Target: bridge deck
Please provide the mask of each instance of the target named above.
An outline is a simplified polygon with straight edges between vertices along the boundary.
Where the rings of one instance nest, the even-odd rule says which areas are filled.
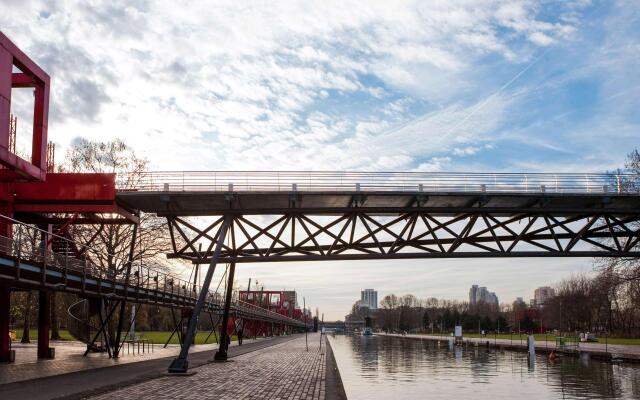
[[[640,207],[638,178],[632,175],[598,174],[538,174],[470,173],[330,172],[151,172],[142,175],[134,189],[118,192],[117,197],[119,203],[131,209],[163,215],[217,215],[225,213],[274,214],[293,211],[335,214],[357,207],[369,212],[396,213],[417,206],[434,214],[451,215],[470,209],[496,210],[506,214],[544,207],[546,211],[560,214],[577,213],[598,209],[613,213],[623,213]]]
[[[117,193],[119,203],[129,208],[160,215],[179,215],[184,216],[217,215],[228,213],[257,214],[276,214],[294,212],[325,214],[339,214],[356,208],[367,212],[396,214],[413,210],[417,207],[434,215],[450,215],[481,210],[506,215],[544,209],[548,213],[560,215],[575,214],[597,211],[615,214],[635,213],[640,207],[640,198],[637,194],[599,193],[584,194],[570,193],[545,193],[427,192],[366,192],[362,191],[324,192],[219,192],[210,191],[159,192],[137,191]]]

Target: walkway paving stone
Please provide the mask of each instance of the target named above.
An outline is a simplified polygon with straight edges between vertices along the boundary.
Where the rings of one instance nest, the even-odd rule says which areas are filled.
[[[106,353],[92,353],[85,357],[83,355],[86,348],[85,344],[78,342],[56,342],[52,341],[51,346],[56,348],[56,358],[51,360],[37,360],[36,353],[36,344],[14,346],[17,352],[17,362],[0,364],[0,385],[16,382],[68,373],[90,369],[108,367],[156,359],[178,355],[181,348],[177,345],[169,345],[166,349],[161,345],[155,344],[152,352],[145,352],[145,354],[126,354],[126,347],[120,359],[109,359]],[[218,344],[196,345],[191,349],[191,353],[196,353],[202,351],[216,351]]]
[[[325,364],[324,345],[322,353],[318,348],[319,334],[311,334],[309,338],[309,352],[306,351],[304,336],[277,345],[232,358],[230,362],[209,364],[190,370],[197,373],[190,376],[168,376],[144,382],[106,393],[90,398],[96,400],[109,400],[115,398],[120,400],[163,399],[262,399],[325,399]]]

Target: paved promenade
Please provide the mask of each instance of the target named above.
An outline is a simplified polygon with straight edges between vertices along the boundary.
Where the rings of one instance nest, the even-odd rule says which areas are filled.
[[[301,336],[287,342],[235,357],[226,363],[213,363],[190,369],[195,374],[190,376],[168,376],[143,382],[97,396],[87,398],[97,400],[108,400],[116,398],[120,400],[161,399],[208,399],[212,398],[233,400],[240,399],[310,399],[319,400],[325,398],[325,353],[319,351],[319,334],[309,334],[309,352],[305,347],[305,337]]]
[[[568,351],[574,351],[587,352],[602,355],[606,355],[612,358],[626,359],[632,361],[640,361],[640,345],[615,345],[600,343],[579,343],[577,347],[575,343],[568,343],[564,349]],[[527,344],[526,336],[522,334],[522,341],[518,335],[514,335],[513,340],[507,339],[495,339],[488,334],[485,338],[464,338],[464,342],[476,343],[484,345],[488,342],[490,346],[507,346],[515,348],[520,347],[526,350]],[[436,340],[441,340],[445,341],[449,339],[449,336],[436,336],[420,334],[405,334],[407,335],[381,333],[376,335],[382,336],[386,335],[406,338]],[[555,341],[536,341],[536,349],[541,350],[563,350],[556,346]]]
[[[78,399],[108,392],[133,384],[154,379],[165,375],[168,367],[174,356],[152,359],[136,356],[137,363],[130,359],[128,363],[112,360],[104,366],[95,366],[95,360],[89,360],[83,369],[76,371],[77,365],[73,364],[71,370],[65,369],[65,362],[57,368],[55,363],[62,360],[50,360],[27,364],[6,366],[16,369],[15,376],[25,372],[33,378],[28,381],[22,381],[4,384],[0,384],[0,400],[18,400],[71,399]],[[302,336],[297,335],[260,339],[253,341],[245,341],[243,346],[237,346],[237,342],[233,342],[229,350],[229,356],[234,357],[290,341]],[[209,363],[213,356],[213,351],[199,351],[195,353],[192,348],[189,358],[190,365],[194,368]],[[34,378],[33,377],[38,371],[42,371],[43,364],[51,374],[56,368],[60,373]]]
[[[116,366],[175,356],[179,353],[180,349],[179,345],[169,345],[166,349],[161,345],[155,345],[152,353],[147,351],[143,354],[126,354],[126,347],[124,355],[117,359],[109,359],[106,353],[91,353],[84,357],[83,355],[86,348],[85,344],[78,342],[56,342],[52,341],[51,346],[56,348],[56,358],[51,360],[37,360],[36,353],[36,344],[23,345],[19,344],[13,346],[17,353],[16,363],[6,364],[0,364],[0,385],[39,378],[92,369]],[[213,351],[218,348],[218,344],[194,345],[190,353],[196,353],[204,351]],[[251,342],[247,339],[246,343]]]

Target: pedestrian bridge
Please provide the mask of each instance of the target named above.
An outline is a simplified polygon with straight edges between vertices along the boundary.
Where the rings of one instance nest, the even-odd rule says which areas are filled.
[[[117,192],[118,203],[123,207],[164,216],[174,237],[172,257],[180,257],[198,263],[210,263],[214,239],[219,237],[224,218],[230,218],[230,244],[223,244],[219,261],[230,262],[299,261],[410,258],[489,257],[637,256],[638,220],[640,216],[640,180],[636,175],[614,174],[366,172],[153,172],[142,174],[134,187]],[[209,217],[199,218],[197,223],[187,217]]]

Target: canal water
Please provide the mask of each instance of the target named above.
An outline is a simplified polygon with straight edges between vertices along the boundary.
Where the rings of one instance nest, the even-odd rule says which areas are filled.
[[[336,335],[329,338],[348,399],[390,399],[394,400],[407,399],[518,399],[640,399],[640,365],[608,363],[586,358],[560,357],[554,363],[550,363],[545,355],[539,354],[532,364],[525,353],[473,347],[452,347],[432,341],[380,336],[369,337]]]

